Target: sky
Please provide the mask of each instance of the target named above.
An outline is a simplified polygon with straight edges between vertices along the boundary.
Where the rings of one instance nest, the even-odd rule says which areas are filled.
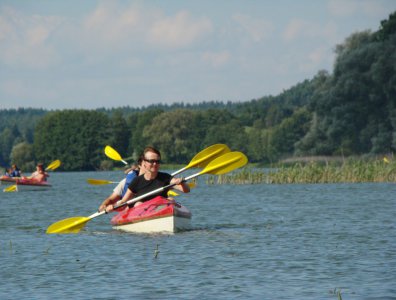
[[[61,109],[77,109],[114,108],[126,106],[141,107],[153,104],[198,103],[205,101],[243,102],[271,95],[276,95],[307,79],[311,79],[321,70],[332,72],[335,55],[334,48],[353,33],[368,30],[377,31],[382,20],[388,19],[389,15],[396,10],[395,0],[154,0],[139,1],[129,0],[0,0],[0,109],[26,108]]]

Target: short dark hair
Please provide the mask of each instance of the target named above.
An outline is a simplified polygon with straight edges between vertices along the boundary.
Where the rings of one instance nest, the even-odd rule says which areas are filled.
[[[139,158],[139,159],[143,161],[145,159],[145,155],[147,152],[151,152],[156,153],[159,157],[161,160],[161,155],[160,151],[155,148],[151,146],[149,146],[145,148]]]

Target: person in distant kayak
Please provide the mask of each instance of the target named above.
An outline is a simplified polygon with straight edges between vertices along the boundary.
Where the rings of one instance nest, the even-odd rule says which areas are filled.
[[[45,171],[42,163],[39,163],[36,167],[36,171],[32,173],[30,177],[28,178],[39,182],[46,182],[48,177],[49,177],[49,174]]]
[[[170,184],[176,184],[171,188],[179,190],[187,194],[190,190],[188,185],[183,178],[173,178],[170,174],[159,171],[161,160],[161,155],[159,151],[153,147],[146,147],[140,157],[145,171],[143,174],[135,178],[128,187],[128,190],[118,204],[122,204],[135,197],[139,197],[157,189],[164,187]],[[166,199],[168,190],[164,189],[155,194],[148,196],[133,204],[131,204],[131,207],[139,205],[144,202],[152,199],[158,196],[162,196]],[[114,208],[112,204],[111,204],[105,207],[105,212],[111,212]]]
[[[4,176],[9,177],[11,177],[12,170],[10,168],[6,168],[5,171]]]
[[[12,166],[12,170],[10,176],[13,177],[21,177],[21,172],[19,168],[18,168],[16,164],[13,164]]]
[[[137,164],[134,164],[129,168],[125,171],[126,175],[126,178],[125,178],[118,183],[118,184],[114,189],[112,194],[103,201],[98,210],[99,212],[104,210],[109,204],[113,204],[122,199],[126,192],[130,183],[132,182],[134,178],[138,176],[143,174],[144,172],[141,159],[139,158]]]

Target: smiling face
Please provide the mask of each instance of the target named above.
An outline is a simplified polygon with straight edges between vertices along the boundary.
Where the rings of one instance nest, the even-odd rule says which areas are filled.
[[[160,158],[161,158],[159,154],[153,151],[150,151],[150,150],[146,152],[145,151],[143,161],[144,169],[151,173],[157,173],[159,169],[160,165]]]

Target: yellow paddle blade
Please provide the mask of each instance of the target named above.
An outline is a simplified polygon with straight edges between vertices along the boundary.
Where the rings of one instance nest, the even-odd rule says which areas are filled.
[[[71,217],[54,223],[48,227],[46,232],[47,234],[60,233],[78,233],[85,225],[90,219],[91,218],[85,217]]]
[[[107,156],[112,159],[118,161],[122,161],[125,165],[129,164],[127,162],[123,160],[120,154],[114,149],[111,146],[107,145],[104,151],[106,155]]]
[[[226,153],[230,152],[230,150],[227,145],[223,144],[215,144],[209,147],[196,154],[187,166],[171,174],[173,176],[174,176],[190,168],[195,167],[203,168],[208,165],[211,161],[220,156]]]
[[[167,192],[167,196],[172,197],[173,197],[180,195],[176,192],[172,190],[170,190]]]
[[[108,184],[119,183],[117,182],[107,180],[97,179],[87,179],[87,183],[94,185],[103,185]]]
[[[242,153],[240,152],[229,152],[221,156],[210,162],[200,173],[200,174],[204,174],[208,173],[210,174],[219,175],[230,172],[231,171],[241,167],[245,165],[248,161],[247,157]]]
[[[56,160],[54,161],[48,165],[48,168],[47,166],[46,170],[50,170],[52,171],[56,169],[61,165],[61,161],[60,160]]]
[[[17,187],[16,185],[12,185],[8,187],[3,189],[3,192],[13,192],[17,191]]]
[[[209,164],[212,160],[228,152],[230,152],[230,150],[228,146],[224,144],[214,144],[195,155],[186,168],[197,167],[203,168]]]

